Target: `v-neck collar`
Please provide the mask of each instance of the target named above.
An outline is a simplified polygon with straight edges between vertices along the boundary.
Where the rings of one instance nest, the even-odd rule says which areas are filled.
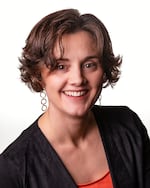
[[[108,106],[99,106],[95,105],[93,109],[93,113],[94,113],[102,140],[108,163],[113,183],[114,188],[121,188],[134,187],[130,185],[134,185],[133,178],[130,177],[133,175],[127,168],[126,163],[127,165],[128,161],[124,161],[123,156],[127,156],[128,154],[124,152],[120,141],[124,137],[120,130],[118,130],[118,128],[122,128],[122,122],[119,122],[117,116],[119,115],[113,112],[114,107]]]
[[[92,109],[94,115],[97,123],[102,140],[104,147],[111,175],[113,183],[114,188],[125,188],[129,185],[131,185],[129,176],[124,162],[119,151],[118,146],[113,136],[114,136],[113,131],[115,131],[111,128],[113,128],[112,123],[115,127],[115,122],[112,122],[109,118],[109,114],[107,114],[103,107],[95,106]],[[53,161],[59,170],[62,175],[61,179],[62,178],[66,179],[66,185],[63,185],[63,188],[67,188],[69,187],[73,188],[77,188],[77,186],[73,178],[66,167],[56,151],[51,144],[44,135],[41,130],[38,126],[38,119],[37,121],[37,128],[38,136],[40,140],[41,143],[42,141],[42,149],[45,154],[45,155],[48,159],[50,155],[53,159]],[[121,181],[121,185],[120,187],[120,183]]]
[[[62,188],[66,188],[70,187],[73,188],[77,188],[77,186],[73,178],[66,167],[58,154],[52,145],[45,136],[41,130],[38,125],[38,119],[36,123],[37,129],[38,137],[42,143],[42,149],[44,153],[44,154],[47,158],[48,160],[51,155],[51,157],[54,164],[55,162],[55,166],[59,169],[59,172],[62,176],[58,178],[63,178],[67,181],[63,181],[67,184],[62,186],[64,187]],[[58,180],[59,182],[59,179]]]

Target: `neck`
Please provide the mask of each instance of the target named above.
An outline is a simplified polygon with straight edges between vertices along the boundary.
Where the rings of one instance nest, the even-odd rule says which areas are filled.
[[[75,145],[77,145],[87,137],[88,134],[91,130],[95,122],[93,115],[94,114],[90,111],[85,115],[81,117],[73,117],[61,115],[57,113],[53,114],[53,112],[49,109],[48,109],[39,121],[39,126],[44,134],[50,142],[60,143],[62,144],[69,143]]]

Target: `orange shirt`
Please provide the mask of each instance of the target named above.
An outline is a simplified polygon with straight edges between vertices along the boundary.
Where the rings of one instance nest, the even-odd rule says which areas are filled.
[[[108,172],[105,176],[93,182],[92,182],[85,184],[80,184],[79,183],[78,188],[113,188],[112,180],[110,174],[110,172]]]

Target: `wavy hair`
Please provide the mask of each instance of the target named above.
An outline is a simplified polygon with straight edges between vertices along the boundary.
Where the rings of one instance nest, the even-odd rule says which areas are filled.
[[[26,40],[25,46],[19,59],[20,63],[19,69],[21,74],[20,76],[22,81],[26,83],[30,89],[36,92],[42,92],[43,88],[41,81],[41,65],[45,64],[49,68],[52,70],[55,69],[56,63],[54,52],[54,48],[58,40],[60,47],[61,55],[63,55],[63,48],[61,44],[61,39],[64,34],[74,33],[78,31],[85,31],[89,32],[95,41],[96,44],[99,51],[99,57],[102,61],[102,65],[104,72],[104,76],[103,87],[106,87],[110,85],[113,87],[118,80],[120,76],[120,66],[122,62],[122,58],[119,55],[115,56],[113,52],[111,39],[107,30],[103,23],[95,16],[91,14],[80,14],[78,10],[74,9],[66,9],[57,11],[48,15],[43,18],[34,26]]]

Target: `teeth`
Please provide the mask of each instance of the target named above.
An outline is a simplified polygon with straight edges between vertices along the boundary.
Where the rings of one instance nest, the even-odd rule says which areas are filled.
[[[65,91],[64,93],[69,96],[77,97],[82,96],[87,92],[85,91]]]

